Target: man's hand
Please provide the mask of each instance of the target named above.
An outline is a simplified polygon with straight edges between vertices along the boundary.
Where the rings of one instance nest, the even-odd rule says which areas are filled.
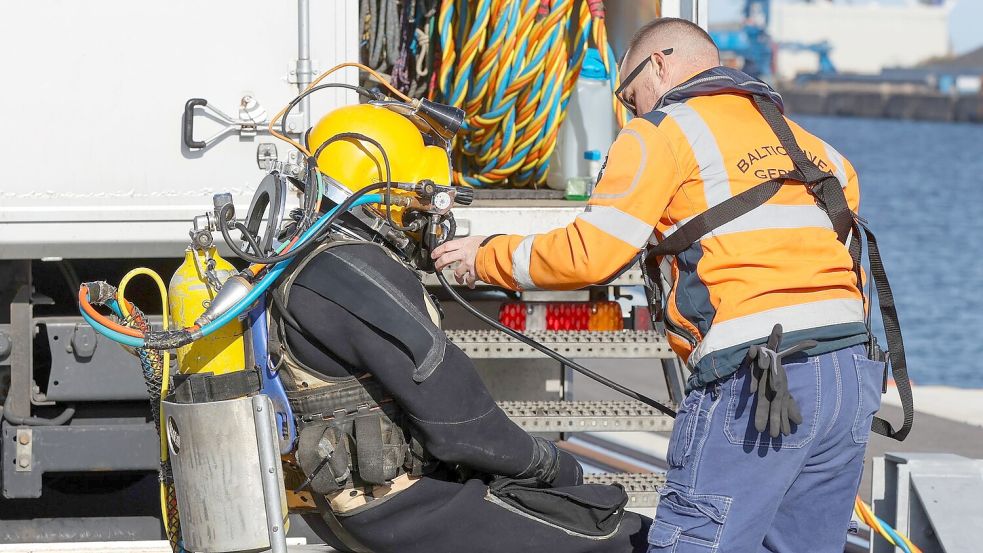
[[[436,271],[442,271],[445,267],[457,263],[454,267],[454,274],[456,281],[460,284],[466,284],[473,289],[477,278],[475,266],[477,252],[485,236],[471,236],[464,238],[451,240],[442,244],[435,249],[431,255],[435,262]]]

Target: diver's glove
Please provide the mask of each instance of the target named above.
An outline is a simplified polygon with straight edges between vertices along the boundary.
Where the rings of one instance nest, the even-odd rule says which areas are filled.
[[[816,346],[818,342],[811,340],[804,341],[780,351],[782,336],[782,328],[780,324],[775,324],[766,346],[750,346],[748,356],[751,372],[751,390],[757,394],[757,403],[754,416],[755,429],[761,434],[767,429],[771,438],[776,438],[780,433],[785,436],[791,435],[791,424],[800,425],[803,420],[800,409],[788,389],[788,379],[786,371],[782,364],[782,359]]]
[[[528,468],[520,474],[515,476],[516,479],[527,479],[534,478],[544,484],[551,486],[560,486],[579,485],[582,481],[582,469],[577,461],[568,453],[559,449],[554,442],[541,437],[532,437],[534,442],[533,458]]]

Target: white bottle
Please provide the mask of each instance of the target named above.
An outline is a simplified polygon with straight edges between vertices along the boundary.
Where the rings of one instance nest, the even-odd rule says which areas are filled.
[[[612,102],[613,98],[609,79],[596,49],[588,49],[581,73],[569,100],[566,117],[558,132],[557,144],[551,159],[547,184],[552,189],[565,190],[569,179],[576,177],[585,177],[593,175],[584,156],[584,152],[596,150],[603,153],[608,151],[616,136],[618,130]]]

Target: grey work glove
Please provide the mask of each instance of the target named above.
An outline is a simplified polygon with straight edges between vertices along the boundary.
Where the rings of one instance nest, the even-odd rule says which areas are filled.
[[[754,416],[755,429],[761,434],[767,430],[773,439],[779,435],[788,436],[792,433],[791,424],[800,425],[803,420],[799,407],[789,392],[787,374],[781,359],[817,346],[818,342],[811,340],[804,341],[781,351],[782,328],[780,324],[775,325],[766,346],[752,346],[748,352],[751,374],[751,390],[758,396]]]

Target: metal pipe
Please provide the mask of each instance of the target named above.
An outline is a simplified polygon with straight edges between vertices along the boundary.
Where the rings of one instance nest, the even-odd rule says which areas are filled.
[[[298,0],[298,55],[296,70],[298,93],[302,93],[310,83],[313,76],[310,55],[310,5],[309,0]],[[302,136],[310,126],[310,96],[303,97],[299,105],[302,121],[302,127],[296,131]]]
[[[10,424],[21,426],[61,426],[67,423],[75,414],[76,410],[74,404],[69,404],[60,414],[53,418],[49,419],[31,416],[21,416],[15,415],[11,412],[10,405],[12,396],[8,391],[8,395],[2,407],[0,407],[0,418],[7,420]]]
[[[276,447],[276,439],[272,429],[275,420],[272,403],[266,395],[260,394],[252,397],[253,416],[256,432],[262,480],[263,494],[271,549],[271,553],[287,553],[286,545],[285,508],[283,501],[283,482],[280,472],[279,451]]]

